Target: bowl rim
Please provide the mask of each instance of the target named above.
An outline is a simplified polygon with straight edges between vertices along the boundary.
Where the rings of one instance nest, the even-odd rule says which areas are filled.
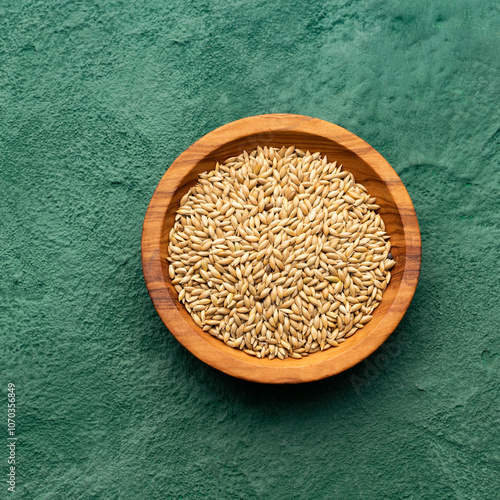
[[[249,381],[274,384],[310,382],[332,376],[348,369],[360,362],[380,347],[395,329],[404,315],[416,291],[421,265],[421,240],[417,217],[410,197],[402,181],[383,156],[367,143],[351,132],[328,121],[301,115],[280,113],[251,116],[228,123],[208,133],[196,141],[176,158],[161,178],[151,199],[144,219],[141,242],[141,256],[143,272],[147,288],[156,309],[165,325],[178,341],[200,360],[225,373]],[[251,136],[280,131],[291,131],[310,134],[335,142],[358,156],[376,172],[392,196],[401,218],[405,244],[406,256],[399,289],[389,309],[376,328],[363,339],[337,356],[301,366],[280,366],[281,359],[276,361],[276,366],[269,365],[276,360],[266,360],[266,364],[261,364],[262,360],[246,355],[248,360],[241,359],[210,344],[187,322],[178,309],[163,277],[160,249],[165,237],[163,233],[164,219],[172,199],[182,180],[191,168],[224,144]],[[314,361],[314,354],[305,359]],[[226,349],[233,350],[221,343]]]

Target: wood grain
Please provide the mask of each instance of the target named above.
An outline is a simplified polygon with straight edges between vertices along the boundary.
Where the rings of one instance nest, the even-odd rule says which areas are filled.
[[[172,164],[159,183],[150,202],[144,221],[142,237],[142,266],[147,287],[156,309],[169,331],[194,355],[209,365],[230,375],[250,381],[266,383],[299,383],[317,380],[342,372],[363,360],[380,346],[394,330],[407,310],[417,286],[421,259],[421,239],[416,214],[410,198],[400,178],[384,158],[363,140],[341,127],[319,119],[299,115],[271,114],[246,118],[224,125],[201,138],[180,155]],[[181,198],[196,181],[201,172],[213,169],[216,162],[241,153],[243,149],[252,150],[258,145],[279,147],[294,145],[304,150],[317,151],[327,155],[330,161],[337,161],[354,174],[356,181],[362,183],[377,200],[388,233],[391,237],[392,252],[398,264],[392,269],[392,279],[372,320],[340,346],[299,359],[257,359],[228,346],[197,327],[184,307],[177,299],[177,293],[169,280],[167,260],[168,236]]]

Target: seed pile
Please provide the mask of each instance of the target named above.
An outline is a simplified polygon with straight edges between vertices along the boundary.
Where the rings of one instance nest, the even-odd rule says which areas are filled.
[[[263,147],[228,159],[222,164],[217,163],[214,170],[200,175],[198,183],[182,198],[169,239],[169,274],[182,302],[197,325],[228,345],[256,357],[299,358],[340,344],[369,322],[391,278],[390,270],[395,263],[390,252],[390,243],[383,220],[376,211],[379,207],[363,185],[356,183],[353,175],[317,152],[312,154],[290,146],[281,148]]]

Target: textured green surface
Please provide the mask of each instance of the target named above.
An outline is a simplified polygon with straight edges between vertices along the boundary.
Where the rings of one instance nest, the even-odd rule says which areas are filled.
[[[1,243],[0,320],[2,355],[2,398],[8,381],[16,383],[18,400],[18,497],[25,499],[361,499],[496,499],[499,491],[499,285],[500,196],[498,92],[499,15],[495,0],[397,1],[220,1],[82,2],[33,1],[0,3],[0,239]],[[153,308],[143,281],[140,262],[141,225],[153,189],[172,160],[200,136],[225,123],[246,116],[272,112],[289,112],[315,116],[337,123],[365,139],[386,157],[404,180],[418,212],[423,241],[423,268],[415,299],[397,331],[377,353],[350,371],[322,382],[292,387],[264,387],[230,378],[197,361],[168,333]],[[3,499],[7,468],[5,451],[0,453]]]

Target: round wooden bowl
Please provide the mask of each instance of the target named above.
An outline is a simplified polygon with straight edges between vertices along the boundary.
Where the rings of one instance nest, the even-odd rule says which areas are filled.
[[[421,258],[421,242],[417,218],[410,198],[401,180],[385,159],[368,144],[352,133],[334,124],[318,119],[299,115],[283,114],[271,114],[245,118],[225,125],[209,133],[194,143],[174,161],[159,183],[150,202],[144,221],[142,237],[142,264],[147,287],[156,309],[168,329],[184,347],[201,360],[215,368],[233,376],[250,381],[275,384],[308,382],[331,376],[352,367],[374,352],[392,333],[407,310],[417,285]],[[181,197],[196,183],[199,173],[215,168],[215,162],[255,149],[258,145],[278,147],[294,145],[301,149],[326,154],[330,161],[338,161],[376,198],[392,244],[392,252],[397,263],[392,270],[392,279],[369,323],[339,346],[298,359],[258,359],[228,346],[199,328],[181,303],[169,277],[167,257],[168,238]]]

